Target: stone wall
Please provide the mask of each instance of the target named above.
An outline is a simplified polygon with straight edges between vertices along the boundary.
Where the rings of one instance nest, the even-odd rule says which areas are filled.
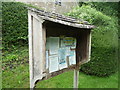
[[[58,13],[64,13],[68,12],[74,7],[78,5],[77,2],[63,2],[59,3],[58,1],[58,3],[52,2],[35,2],[37,3],[33,2],[31,4],[36,6],[39,7],[40,7],[46,10],[46,11],[50,11]]]
[[[31,4],[35,6],[39,7],[47,11],[54,12],[62,14],[70,11],[72,8],[77,6],[79,4],[75,1],[76,2],[60,2],[60,0],[56,0],[55,2],[23,2],[26,3]],[[23,0],[21,0],[21,1],[22,1]]]

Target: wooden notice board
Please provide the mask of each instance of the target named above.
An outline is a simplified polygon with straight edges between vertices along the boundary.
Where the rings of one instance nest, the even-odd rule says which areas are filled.
[[[78,86],[78,77],[80,65],[85,63],[89,61],[90,60],[91,44],[91,29],[94,28],[92,25],[84,25],[75,23],[68,21],[64,21],[67,20],[67,18],[67,16],[65,20],[62,19],[60,20],[63,16],[62,16],[58,18],[52,18],[52,16],[48,16],[48,12],[46,16],[45,16],[44,12],[43,12],[33,8],[28,10],[28,14],[29,30],[29,63],[30,69],[29,67],[30,73],[30,88],[36,87],[35,86],[36,81],[41,80],[39,81],[43,80],[48,79],[55,76],[67,71],[72,70],[74,70],[74,88],[77,88]],[[70,20],[70,18],[68,19],[69,20]]]

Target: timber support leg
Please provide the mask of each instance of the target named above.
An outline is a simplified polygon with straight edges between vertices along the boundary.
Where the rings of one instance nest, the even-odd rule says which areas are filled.
[[[74,90],[78,90],[79,77],[79,69],[74,69],[74,81],[73,79],[74,83],[73,81]]]

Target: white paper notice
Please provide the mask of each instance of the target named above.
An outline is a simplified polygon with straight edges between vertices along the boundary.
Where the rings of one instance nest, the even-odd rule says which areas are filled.
[[[48,51],[46,51],[46,69],[50,68],[49,67],[49,61],[48,63],[49,60],[48,55]]]
[[[69,63],[70,65],[75,64],[76,64],[76,57],[74,49],[73,51],[70,51],[69,59]]]
[[[50,56],[49,57],[49,73],[51,73],[59,70],[58,65],[59,64],[58,60],[58,56],[54,55]]]
[[[70,50],[71,52],[70,47],[66,47],[66,57],[69,56],[70,56]]]
[[[75,51],[76,45],[76,39],[72,37],[48,37],[46,43],[46,69],[50,68],[49,69],[49,73],[50,73],[63,69],[68,67],[68,63],[70,65],[76,64],[76,55]],[[67,61],[68,60],[70,61]]]
[[[49,37],[49,45],[50,55],[57,54],[58,54],[59,44],[59,37]]]
[[[60,48],[59,51],[59,67],[60,69],[67,68],[66,55],[66,49],[64,48]]]

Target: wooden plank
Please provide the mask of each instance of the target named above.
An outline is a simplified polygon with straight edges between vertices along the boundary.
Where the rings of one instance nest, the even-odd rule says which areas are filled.
[[[46,69],[46,29],[44,24],[42,24],[42,42],[43,40],[42,45],[42,54],[43,52],[42,57],[43,57],[42,61],[43,73],[45,73]]]
[[[85,47],[86,45],[85,50],[85,56],[86,57],[82,58],[81,64],[88,63],[86,62],[90,61],[91,49],[91,30],[90,30],[86,32],[86,34],[84,38],[86,39],[85,42],[86,42]]]
[[[43,59],[45,59],[45,53],[42,52],[45,52],[44,46],[45,48],[45,42],[42,42],[46,40],[42,39],[45,37],[45,33],[43,36],[43,33],[42,24],[44,20],[43,20],[38,17],[37,16],[36,14],[30,11],[28,11],[28,15],[29,29],[29,63],[30,67],[29,65],[30,69],[29,67],[30,73],[30,88],[33,88],[35,86],[35,82],[39,79],[42,79],[44,76],[44,74],[42,74],[43,70],[43,66],[42,62],[43,64]]]
[[[77,45],[76,50],[77,64],[79,64],[80,65],[85,63],[89,61],[90,60],[89,57],[90,59],[91,47],[91,33],[90,35],[91,30],[87,30],[89,31],[85,31],[81,32],[81,33],[77,38]]]
[[[88,37],[88,60],[86,61],[90,61],[91,53],[91,30]]]
[[[76,65],[72,65],[67,68],[61,69],[61,70],[50,73],[47,73],[42,80],[46,80],[58,75],[62,74],[62,73],[70,71],[75,69],[76,67]]]
[[[32,63],[33,57],[32,46],[33,48],[32,41],[32,29],[33,29],[32,25],[33,21],[33,16],[32,18],[31,13],[32,12],[28,11],[28,30],[29,28],[28,33],[29,34],[28,37],[29,41],[28,39],[29,43],[29,64],[30,78],[30,88],[33,88],[34,86],[33,82],[32,84],[33,80],[33,67]]]
[[[34,72],[33,70],[34,73],[33,74],[34,78],[39,75],[43,73],[42,72],[41,68],[42,68],[41,64],[42,62],[41,63],[42,57],[41,55],[42,51],[42,46],[41,48],[42,44],[41,45],[42,41],[42,36],[41,32],[42,34],[41,25],[39,22],[39,20],[34,17],[33,18],[33,60],[34,60],[33,64],[33,68]]]
[[[74,81],[73,83],[74,89],[74,90],[78,90],[77,87],[78,89],[79,79],[79,69],[74,69],[74,79],[73,77]]]

